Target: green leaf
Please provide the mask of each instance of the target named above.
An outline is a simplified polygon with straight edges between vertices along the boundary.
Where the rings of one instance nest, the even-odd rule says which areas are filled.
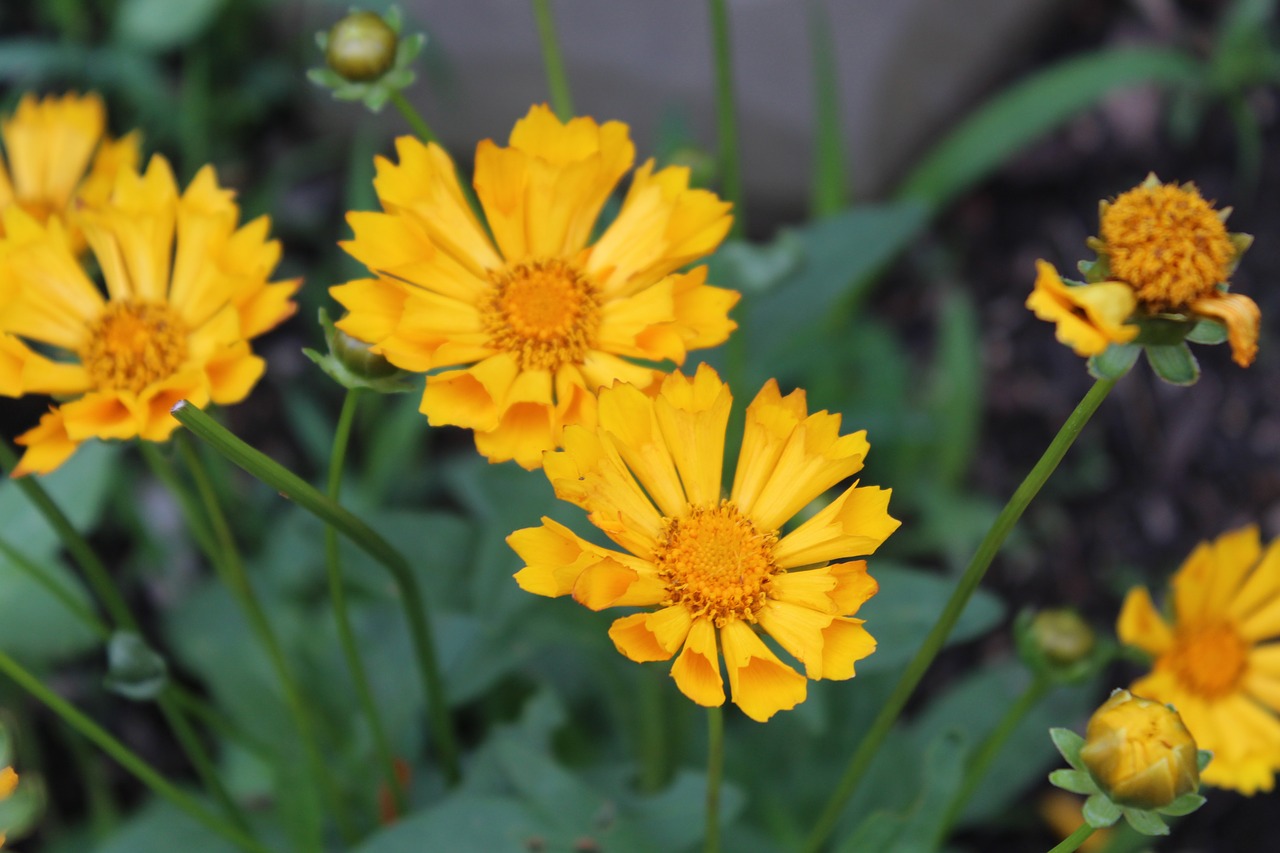
[[[132,47],[157,53],[177,48],[192,42],[207,30],[227,0],[185,0],[176,4],[170,0],[121,0],[115,14],[115,35],[118,40]]]
[[[1173,345],[1154,345],[1145,347],[1148,361],[1155,373],[1165,381],[1178,386],[1190,386],[1198,380],[1200,373],[1198,362],[1184,342]]]
[[[1121,378],[1132,368],[1143,348],[1135,344],[1111,344],[1102,353],[1090,357],[1088,361],[1088,370],[1091,376],[1097,379],[1108,379],[1113,380]]]
[[[1050,729],[1049,733],[1052,741],[1064,759],[1076,770],[1085,770],[1080,756],[1080,751],[1084,745],[1084,738],[1070,729],[1056,727]]]
[[[862,606],[858,617],[867,620],[866,626],[878,642],[876,652],[856,665],[860,674],[900,668],[913,656],[920,643],[936,621],[954,586],[954,579],[913,569],[887,566],[872,559],[870,564],[871,574],[879,582],[879,592]],[[993,594],[979,589],[970,600],[948,640],[949,644],[961,642],[980,635],[994,627],[1003,617],[1004,607]]]
[[[1115,823],[1121,817],[1121,809],[1103,794],[1098,793],[1088,797],[1083,808],[1083,815],[1087,823],[1096,828],[1105,828]]]
[[[433,807],[412,813],[389,828],[375,834],[354,849],[351,853],[423,853],[425,839],[430,839],[431,847],[456,853],[526,853],[549,840],[547,825],[514,797],[488,794],[457,793],[437,802]],[[567,843],[563,849],[569,849],[570,839],[562,839]]]
[[[39,482],[79,532],[88,533],[95,527],[111,486],[118,477],[119,447],[93,441],[81,446],[71,458],[53,473],[40,477]],[[60,546],[59,536],[48,524],[39,510],[29,501],[17,482],[5,477],[0,482],[0,519],[4,519],[3,530],[10,536],[17,531],[21,532],[21,550],[31,556],[51,553]]]
[[[1119,88],[1152,82],[1174,87],[1197,83],[1201,75],[1200,64],[1181,51],[1153,48],[1136,48],[1123,50],[1108,50],[1068,59],[1034,75],[999,94],[970,115],[926,155],[900,186],[897,197],[923,199],[935,208],[943,205],[1011,159],[1013,155]]]
[[[1154,812],[1131,808],[1123,808],[1122,812],[1129,825],[1141,834],[1149,836],[1161,836],[1169,834],[1169,829],[1166,823]]]
[[[963,290],[947,288],[943,291],[938,317],[939,326],[936,350],[930,383],[928,412],[934,423],[945,424],[946,440],[939,443],[930,461],[933,477],[938,486],[945,489],[960,486],[975,457],[982,408],[984,372],[981,363],[981,338],[979,324],[972,298]]]
[[[1098,787],[1088,772],[1074,769],[1059,769],[1049,773],[1049,782],[1055,786],[1072,793],[1087,795],[1099,793]]]
[[[1186,336],[1186,340],[1193,343],[1211,345],[1218,345],[1227,341],[1227,330],[1223,324],[1206,318],[1201,318]]]
[[[172,853],[177,850],[186,853],[239,853],[239,848],[215,835],[188,815],[164,801],[153,801],[135,813],[103,842],[93,848],[94,853]]]
[[[1165,807],[1155,810],[1163,815],[1174,816],[1182,816],[1192,813],[1201,807],[1207,800],[1204,796],[1194,793],[1189,793],[1181,796]]]
[[[0,648],[32,667],[43,667],[91,649],[100,642],[98,636],[55,595],[5,557],[0,554]],[[39,560],[23,554],[28,563],[35,566],[68,595],[86,608],[92,608],[92,600],[79,578],[70,571],[61,560],[49,554],[46,548],[46,555]]]
[[[163,691],[168,682],[168,668],[164,659],[147,645],[144,639],[136,633],[128,631],[116,631],[111,637],[107,645],[108,671],[103,684],[113,692],[136,701],[152,701]]]

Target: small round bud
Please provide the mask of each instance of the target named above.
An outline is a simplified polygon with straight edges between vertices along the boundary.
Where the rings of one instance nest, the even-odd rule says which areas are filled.
[[[1089,720],[1080,758],[1098,787],[1117,805],[1146,810],[1163,808],[1182,796],[1196,791],[1199,785],[1197,745],[1176,711],[1168,705],[1134,696],[1126,690],[1117,689]]]
[[[395,62],[398,45],[397,34],[381,16],[369,11],[353,12],[337,22],[329,31],[326,58],[327,65],[349,82],[367,82],[377,79],[391,69]]]
[[[331,344],[331,350],[334,357],[355,376],[367,380],[385,379],[401,372],[399,368],[387,361],[383,356],[371,352],[369,345],[350,336],[341,330],[335,329]]]
[[[1048,662],[1061,666],[1068,666],[1087,659],[1096,647],[1096,636],[1091,627],[1073,610],[1059,609],[1042,611],[1035,616],[1030,627],[1030,637]]]

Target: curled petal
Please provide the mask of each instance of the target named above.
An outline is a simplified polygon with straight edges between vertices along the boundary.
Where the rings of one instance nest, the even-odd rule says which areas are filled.
[[[609,635],[620,653],[632,660],[638,662],[669,660],[686,642],[694,623],[687,608],[677,605],[651,613],[640,613],[615,620],[609,631]],[[714,653],[714,639],[711,647]]]
[[[1221,321],[1225,326],[1234,361],[1242,367],[1249,367],[1256,357],[1261,318],[1261,313],[1256,303],[1245,295],[1229,293],[1219,293],[1212,296],[1195,300],[1190,306],[1193,313]]]
[[[1051,264],[1041,260],[1037,262],[1037,276],[1034,289],[1024,304],[1040,319],[1056,323],[1056,336],[1059,341],[1071,347],[1078,356],[1097,356],[1113,343],[1128,343],[1140,333],[1138,327],[1124,323],[1137,308],[1137,299],[1131,287],[1121,282],[1105,282],[1068,287]]]
[[[14,442],[27,448],[13,472],[11,476],[18,477],[33,473],[46,474],[61,466],[74,453],[80,442],[72,439],[67,434],[61,411],[53,409],[41,417],[39,424],[16,438]]]
[[[721,630],[721,638],[734,702],[749,717],[759,722],[765,722],[778,711],[791,709],[804,700],[807,690],[805,677],[779,660],[745,623],[731,619]]]

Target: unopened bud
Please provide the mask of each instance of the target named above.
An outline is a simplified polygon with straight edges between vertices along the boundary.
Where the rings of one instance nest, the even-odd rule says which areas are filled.
[[[1199,784],[1199,768],[1196,742],[1172,706],[1134,696],[1126,690],[1116,689],[1088,722],[1084,746],[1080,750],[1080,759],[1099,788],[1117,805],[1146,810],[1163,809],[1182,796],[1196,791]]]
[[[1047,660],[1055,664],[1063,666],[1074,664],[1088,658],[1095,648],[1096,638],[1094,631],[1075,611],[1066,609],[1044,610],[1033,618],[1030,628],[1031,638]]]
[[[369,11],[355,11],[340,20],[329,30],[326,57],[327,65],[349,82],[366,82],[379,78],[392,68],[396,60],[398,41],[397,34],[381,16]]]

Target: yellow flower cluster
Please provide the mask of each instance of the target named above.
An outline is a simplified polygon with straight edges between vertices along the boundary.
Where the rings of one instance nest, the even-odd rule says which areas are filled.
[[[142,173],[137,170],[137,140],[133,134],[115,143],[105,137],[103,108],[96,96],[38,101],[25,97],[14,117],[2,125],[10,173],[0,183],[0,374],[0,395],[49,394],[61,401],[16,441],[27,448],[14,474],[46,473],[60,466],[82,442],[92,438],[165,441],[178,425],[168,411],[181,398],[200,406],[242,401],[262,375],[265,365],[247,343],[292,314],[298,281],[269,282],[281,248],[266,236],[270,222],[264,217],[242,226],[231,192],[220,187],[211,166],[201,170],[185,190],[180,190],[167,161],[157,154]],[[100,270],[100,285],[89,270]]]

